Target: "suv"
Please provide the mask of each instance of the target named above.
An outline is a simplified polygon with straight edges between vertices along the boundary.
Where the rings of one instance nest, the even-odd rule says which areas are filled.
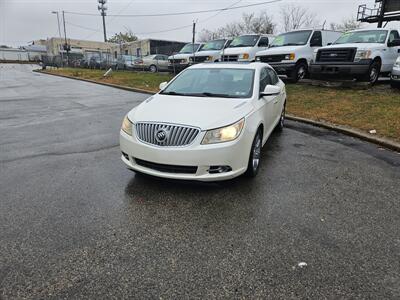
[[[209,41],[204,44],[194,56],[189,58],[191,64],[201,63],[206,62],[217,62],[221,60],[221,51],[227,47],[230,43],[233,40],[229,39],[217,39],[215,40]]]
[[[313,58],[314,52],[318,48],[332,43],[340,37],[342,33],[340,32],[324,30],[297,30],[278,35],[270,45],[268,50],[257,52],[256,56],[256,60],[270,64],[279,75],[286,75],[290,81],[295,82],[306,77],[308,74],[309,64]]]
[[[343,77],[355,78],[361,81],[366,81],[372,84],[376,83],[380,74],[389,74],[399,54],[400,48],[400,36],[398,31],[394,29],[387,29],[379,28],[377,29],[365,29],[350,31],[345,33],[332,45],[320,48],[315,54],[315,59],[311,66],[311,74],[313,78],[319,79],[325,77]]]
[[[274,37],[271,35],[265,35],[250,34],[246,35],[242,35],[234,38],[227,48],[222,50],[221,55],[221,61],[231,62],[236,61],[255,61],[255,57],[257,52],[267,49],[270,43]]]
[[[168,57],[168,70],[174,72],[179,72],[188,67],[189,65],[189,58],[195,55],[196,52],[201,48],[203,44],[201,43],[189,43],[184,46],[178,53]]]

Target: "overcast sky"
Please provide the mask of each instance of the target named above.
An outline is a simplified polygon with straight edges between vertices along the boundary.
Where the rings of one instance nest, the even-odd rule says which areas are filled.
[[[0,0],[0,44],[15,45],[23,45],[35,39],[44,39],[49,37],[58,36],[57,17],[50,11],[64,11],[91,13],[98,14],[98,16],[82,16],[66,14],[67,37],[72,38],[102,41],[103,37],[101,17],[97,10],[97,0],[11,0]],[[116,32],[123,31],[128,28],[142,38],[157,38],[186,41],[191,41],[191,27],[169,32],[157,32],[173,28],[191,24],[193,20],[198,19],[198,31],[204,28],[214,29],[224,25],[234,20],[240,19],[242,13],[258,12],[262,10],[267,10],[277,24],[280,20],[279,10],[287,4],[294,4],[301,5],[316,13],[321,23],[326,20],[328,25],[331,22],[340,22],[343,18],[356,17],[358,4],[367,4],[372,7],[375,0],[283,0],[277,3],[222,12],[217,16],[211,18],[215,13],[178,16],[135,18],[106,17],[108,37]],[[132,14],[163,13],[223,8],[231,5],[239,0],[108,0],[108,14]],[[244,0],[236,5],[243,5],[262,2],[267,0]],[[205,23],[200,21],[209,18]]]

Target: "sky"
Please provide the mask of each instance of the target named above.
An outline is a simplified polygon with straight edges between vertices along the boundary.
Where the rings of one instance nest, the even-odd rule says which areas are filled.
[[[192,35],[190,27],[167,32],[159,32],[191,24],[194,20],[198,20],[197,33],[204,29],[215,29],[233,21],[240,19],[242,14],[255,12],[256,14],[265,9],[277,24],[280,20],[280,11],[285,5],[292,4],[301,5],[317,15],[318,20],[322,23],[340,22],[345,18],[356,17],[358,5],[367,4],[372,8],[375,0],[282,0],[276,3],[222,12],[215,16],[216,12],[209,13],[177,16],[155,17],[106,17],[107,31],[107,36],[130,29],[141,38],[157,38],[182,41],[190,41]],[[61,16],[61,11],[97,14],[96,16],[84,16],[65,13],[67,37],[71,38],[103,41],[102,20],[97,8],[97,0],[0,0],[0,44],[15,46],[25,45],[34,40],[59,36],[57,24],[57,16],[50,11],[59,11]],[[237,0],[107,0],[108,14],[148,14],[178,12],[225,8],[239,1]],[[263,2],[267,0],[243,0],[235,5],[245,5]]]

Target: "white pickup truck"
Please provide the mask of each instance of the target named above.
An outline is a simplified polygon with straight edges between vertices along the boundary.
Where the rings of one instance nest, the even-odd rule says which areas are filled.
[[[295,82],[306,77],[308,74],[309,65],[313,57],[315,50],[330,43],[332,43],[341,36],[341,32],[326,30],[297,30],[281,34],[276,37],[267,50],[261,51],[256,54],[256,60],[270,64],[279,75],[286,75],[290,81]]]
[[[355,78],[361,81],[366,81],[373,84],[378,80],[380,74],[388,75],[391,71],[396,60],[400,53],[400,36],[398,30],[394,29],[379,28],[377,29],[365,29],[350,31],[345,33],[333,44],[329,46],[320,48],[315,54],[315,57],[310,69],[312,78],[319,79],[329,78],[342,79],[349,78],[353,79]]]
[[[274,35],[270,35],[246,34],[248,35],[242,35],[234,38],[230,44],[226,48],[221,51],[221,61],[230,62],[236,61],[243,62],[248,62],[255,61],[255,57],[257,52],[263,50],[267,48],[274,38]]]

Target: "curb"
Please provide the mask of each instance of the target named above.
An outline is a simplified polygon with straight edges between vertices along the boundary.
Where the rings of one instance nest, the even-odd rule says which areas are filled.
[[[55,76],[71,79],[88,82],[91,83],[102,85],[119,89],[134,92],[142,93],[147,94],[151,94],[151,95],[155,94],[155,92],[147,90],[136,88],[127,87],[109,83],[100,82],[93,80],[81,78],[79,78],[67,75],[55,74],[48,72],[40,70],[33,70],[33,72],[37,72],[37,73]]]
[[[374,137],[356,129],[352,129],[347,127],[323,122],[315,121],[308,119],[287,114],[286,118],[290,120],[304,123],[309,124],[314,126],[328,129],[360,139],[366,141],[376,144],[383,147],[400,153],[400,143],[395,142],[384,138]],[[88,79],[84,79],[66,75],[56,74],[51,73],[40,70],[32,70],[37,73],[73,79],[106,86],[120,89],[128,91],[141,93],[154,95],[155,92],[147,90],[122,86],[114,84],[100,82]]]
[[[286,118],[289,120],[300,122],[312,125],[318,127],[329,129],[350,136],[358,138],[362,140],[370,142],[391,150],[395,151],[400,153],[400,143],[395,142],[387,139],[386,138],[374,137],[368,134],[358,130],[339,125],[332,124],[308,119],[291,115],[286,115]]]

